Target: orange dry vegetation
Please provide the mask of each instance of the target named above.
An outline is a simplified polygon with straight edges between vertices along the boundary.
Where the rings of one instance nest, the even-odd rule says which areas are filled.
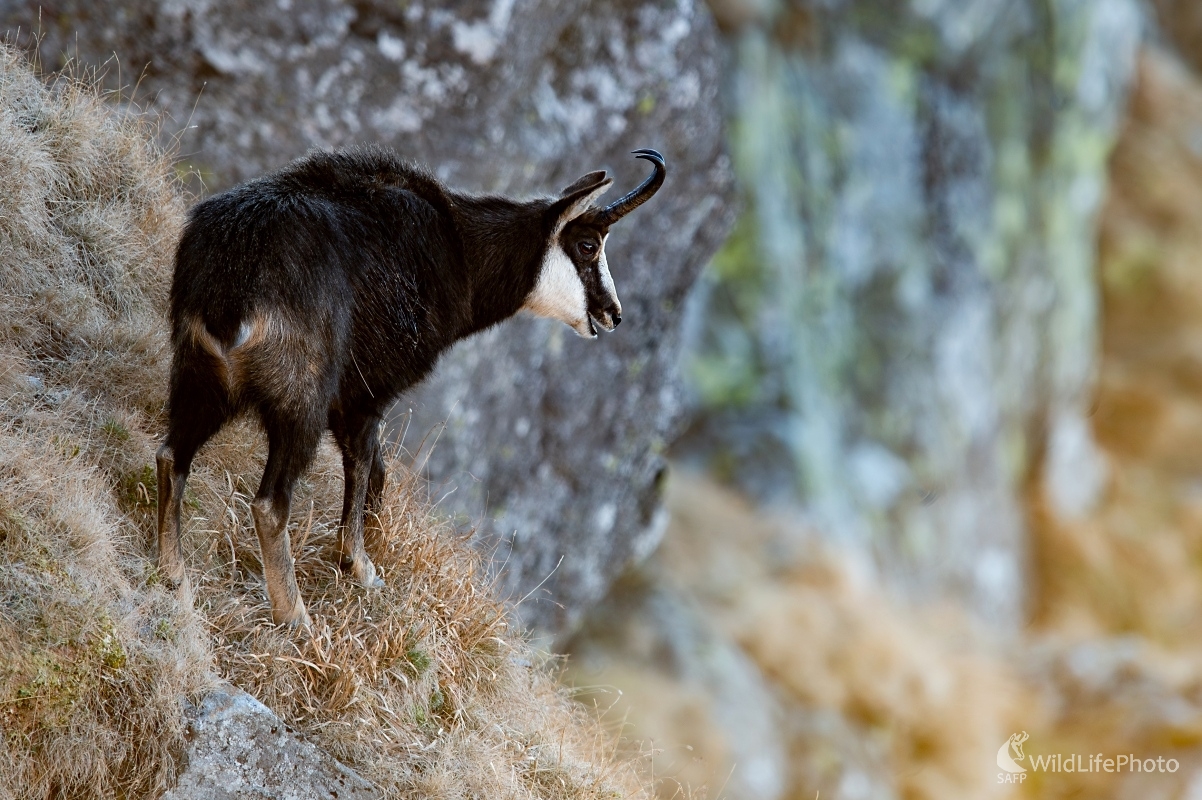
[[[1202,161],[1197,132],[1202,124],[1202,86],[1183,67],[1162,54],[1145,53],[1125,128],[1111,160],[1111,188],[1102,218],[1099,255],[1104,307],[1102,360],[1093,421],[1095,433],[1111,462],[1112,484],[1104,504],[1090,519],[1076,525],[1050,520],[1041,529],[1041,583],[1037,622],[1055,628],[1063,620],[1105,631],[1138,631],[1168,646],[1201,641],[1202,571],[1202,326]]]
[[[1110,656],[1112,673],[1100,686],[1084,686],[1055,720],[1052,732],[1069,748],[1175,756],[1184,764],[1177,776],[1144,784],[1173,797],[1199,763],[1202,725],[1197,699],[1202,693],[1202,426],[1202,174],[1202,82],[1165,52],[1144,50],[1125,126],[1110,162],[1110,189],[1101,219],[1099,270],[1103,300],[1103,346],[1093,425],[1110,467],[1110,484],[1097,509],[1083,520],[1058,520],[1037,490],[1031,497],[1036,575],[1033,623],[1046,634],[1076,640],[1102,636],[1121,643]],[[1124,782],[1095,774],[1049,779],[1042,796],[1122,796]]]
[[[968,619],[950,609],[907,609],[884,594],[842,554],[809,538],[804,559],[773,557],[777,547],[800,536],[793,523],[757,512],[742,497],[709,481],[684,473],[674,475],[667,493],[673,519],[654,568],[700,607],[701,614],[746,653],[767,679],[780,714],[779,735],[787,748],[787,788],[784,796],[793,800],[848,796],[848,776],[864,766],[885,778],[885,786],[861,786],[912,800],[1009,797],[1009,787],[998,787],[992,763],[996,750],[1013,730],[1037,727],[1045,716],[1035,695],[987,636],[977,635]],[[748,768],[733,757],[739,731],[725,730],[712,713],[653,669],[611,665],[599,674],[574,674],[577,680],[616,685],[624,692],[613,712],[627,717],[638,737],[651,739],[657,749],[673,756],[687,751],[689,758],[662,759],[661,797],[672,797],[677,781],[693,787],[722,788],[733,771]]]

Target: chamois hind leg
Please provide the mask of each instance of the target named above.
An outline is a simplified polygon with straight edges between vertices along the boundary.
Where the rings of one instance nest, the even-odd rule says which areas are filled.
[[[383,465],[379,453],[378,429],[380,419],[373,417],[353,417],[338,421],[335,432],[343,457],[345,489],[343,511],[340,529],[339,563],[344,572],[351,574],[358,583],[367,588],[378,588],[384,586],[364,548],[364,515],[369,496],[377,509],[383,489]]]
[[[310,620],[299,592],[287,528],[292,494],[296,482],[312,460],[323,426],[307,421],[264,418],[269,440],[269,454],[260,486],[251,507],[261,551],[264,575],[272,608],[273,619],[277,624],[308,625]]]
[[[199,387],[189,385],[188,376],[176,376],[170,397],[168,434],[156,454],[158,523],[158,570],[161,580],[169,586],[177,586],[187,583],[181,539],[181,515],[184,492],[192,461],[199,448],[221,428],[229,414],[224,398],[215,396]]]

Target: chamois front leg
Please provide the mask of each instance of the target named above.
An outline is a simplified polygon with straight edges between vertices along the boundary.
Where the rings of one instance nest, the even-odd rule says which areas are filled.
[[[370,498],[375,510],[379,504],[383,486],[383,465],[379,455],[378,418],[352,421],[338,437],[343,456],[345,486],[344,503],[340,531],[339,558],[340,567],[365,588],[379,588],[384,585],[364,547],[364,526],[365,506]]]

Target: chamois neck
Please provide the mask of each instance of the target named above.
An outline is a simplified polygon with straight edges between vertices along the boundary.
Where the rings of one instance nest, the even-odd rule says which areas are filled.
[[[549,231],[545,230],[544,213],[551,201],[545,200],[518,202],[498,197],[477,197],[458,195],[453,200],[470,287],[471,323],[466,335],[489,327],[513,315],[519,310],[536,283],[544,254]]]

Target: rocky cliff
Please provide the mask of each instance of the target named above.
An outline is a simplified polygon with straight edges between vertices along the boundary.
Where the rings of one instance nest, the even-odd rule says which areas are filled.
[[[673,522],[665,544],[648,565],[628,577],[569,645],[578,684],[619,688],[603,700],[661,746],[660,773],[738,797],[941,798],[1012,796],[990,765],[1009,731],[1028,730],[1045,753],[1065,741],[1149,741],[1143,733],[1114,736],[1101,725],[1123,692],[1082,690],[1086,671],[1110,677],[1113,663],[1141,646],[1102,637],[1074,651],[1072,638],[1097,629],[1046,592],[1133,613],[1197,596],[1174,590],[1135,592],[1126,577],[1148,537],[1126,518],[1127,548],[1105,558],[1091,515],[1108,505],[1110,455],[1099,446],[1095,386],[1102,322],[1096,251],[1110,154],[1120,132],[1149,8],[1129,0],[1000,2],[731,2],[715,2],[733,50],[728,80],[732,152],[747,208],[693,301],[688,368],[697,415],[675,454],[760,501],[758,510],[706,483],[676,482]],[[1026,636],[1033,613],[1073,620],[1036,643]],[[1136,440],[1148,432],[1143,418],[1124,414]],[[1075,520],[1049,544],[1048,520]],[[1192,562],[1166,545],[1164,561]],[[1130,373],[1142,387],[1152,383],[1147,369]],[[1192,194],[1177,188],[1170,195],[1179,207]]]

